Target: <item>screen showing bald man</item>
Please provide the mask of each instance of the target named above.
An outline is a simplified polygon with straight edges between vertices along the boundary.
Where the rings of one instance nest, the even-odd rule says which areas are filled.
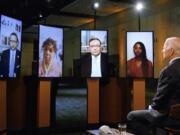
[[[107,45],[107,31],[103,30],[81,30],[81,76],[84,77],[107,77],[108,75],[108,64]]]

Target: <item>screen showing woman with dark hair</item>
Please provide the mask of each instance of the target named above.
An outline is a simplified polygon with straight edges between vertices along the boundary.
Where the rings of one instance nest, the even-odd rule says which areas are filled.
[[[127,32],[127,77],[142,78],[149,78],[153,77],[153,32]]]
[[[142,42],[136,42],[133,47],[133,49],[135,57],[130,59],[127,63],[127,67],[128,71],[127,72],[129,77],[152,77],[153,75],[153,65],[151,61],[147,59],[145,46],[144,45]]]

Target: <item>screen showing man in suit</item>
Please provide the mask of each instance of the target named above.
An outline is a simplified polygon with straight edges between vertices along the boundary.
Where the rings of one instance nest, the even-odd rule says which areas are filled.
[[[94,35],[91,35],[92,34],[91,31],[84,31],[87,35],[84,37],[88,38],[87,48],[83,48],[83,42],[82,42],[81,51],[82,56],[81,57],[81,76],[84,77],[106,77],[108,73],[108,64],[107,47],[107,31],[100,31],[100,34],[99,31],[94,31]],[[83,38],[83,34],[85,33],[81,33],[81,39]],[[89,37],[86,36],[88,36],[89,34]],[[104,33],[101,33],[102,32]],[[99,35],[101,36],[98,36]]]
[[[0,70],[0,76],[3,77],[15,77],[19,75],[20,69],[20,57],[21,59],[20,54],[21,56],[20,50],[17,49],[19,42],[17,34],[14,32],[10,34],[9,41],[9,49],[3,51],[1,55]]]
[[[0,77],[3,78],[7,78],[9,77],[14,78],[20,75],[21,55],[21,44],[22,26],[22,21],[20,20],[3,15],[1,15],[0,18],[1,23],[0,24]]]

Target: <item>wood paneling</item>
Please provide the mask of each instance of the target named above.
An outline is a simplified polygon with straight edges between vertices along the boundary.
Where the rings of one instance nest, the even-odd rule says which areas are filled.
[[[145,109],[145,80],[143,79],[134,79],[133,84],[133,98],[132,109],[135,110]]]
[[[94,124],[99,123],[99,79],[87,79],[88,89],[88,124]]]
[[[100,96],[100,118],[101,122],[106,123],[116,123],[122,120],[122,112],[123,114],[122,105],[122,89],[121,89],[118,81],[117,78],[113,77],[112,77],[108,83],[100,88],[101,89]],[[124,83],[123,80],[122,82]]]
[[[7,115],[7,110],[6,105],[7,107],[6,96],[6,92],[7,94],[6,88],[7,90],[6,85],[6,81],[0,81],[0,130],[6,130],[7,126],[7,118],[6,113]],[[5,132],[4,134],[6,134]]]
[[[51,82],[49,81],[40,81],[40,83],[38,91],[38,104],[37,108],[38,106],[37,111],[37,125],[39,128],[44,127],[49,127],[50,125],[50,112],[51,94],[50,95],[51,91]]]
[[[8,128],[13,129],[23,129],[25,127],[26,109],[26,91],[23,78],[18,78],[16,79],[11,79],[7,81],[7,124]]]

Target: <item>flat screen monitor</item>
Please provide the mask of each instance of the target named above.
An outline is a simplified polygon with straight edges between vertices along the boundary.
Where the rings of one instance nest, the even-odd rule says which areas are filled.
[[[106,77],[108,74],[108,31],[106,30],[81,30],[81,76],[89,78],[90,77]]]
[[[1,15],[0,18],[1,21],[0,26],[0,78],[15,78],[19,76],[20,75],[21,63],[21,47],[22,29],[22,21],[17,19],[13,18],[3,15]]]
[[[39,57],[38,76],[41,77],[45,78],[56,77],[60,77],[62,76],[63,66],[63,58],[62,60],[63,52],[63,28],[59,28],[50,26],[40,25],[39,28]]]
[[[153,62],[154,64],[153,55],[153,32],[127,32],[127,40],[126,38],[127,46],[127,77],[138,78],[152,78],[154,73],[153,70]]]

